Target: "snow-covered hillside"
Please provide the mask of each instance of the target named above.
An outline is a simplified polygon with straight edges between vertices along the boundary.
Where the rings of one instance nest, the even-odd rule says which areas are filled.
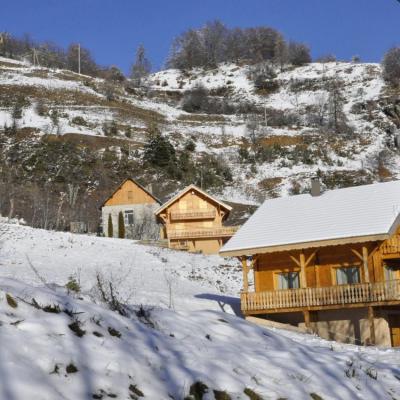
[[[208,399],[314,399],[400,399],[399,351],[392,349],[365,348],[325,341],[314,336],[258,327],[236,316],[240,286],[240,271],[236,261],[140,246],[129,241],[91,237],[43,231],[21,226],[1,224],[0,265],[0,398],[18,400],[34,397],[43,400],[66,399]],[[96,275],[115,285],[117,298],[123,300],[122,315],[102,300]],[[72,278],[80,285],[80,292],[74,292],[75,286],[64,287]]]
[[[0,63],[0,126],[12,123],[12,105],[7,99],[19,93],[30,99],[30,104],[24,108],[18,127],[34,128],[43,133],[64,135],[73,134],[104,136],[104,126],[112,121],[116,123],[117,135],[133,149],[141,150],[145,137],[145,126],[156,121],[177,149],[182,149],[189,138],[195,142],[195,157],[210,153],[231,170],[233,179],[222,187],[212,189],[224,199],[238,202],[259,203],[265,198],[306,190],[310,176],[318,173],[328,188],[381,180],[398,178],[399,155],[393,145],[397,120],[390,115],[394,106],[394,116],[398,112],[395,98],[382,79],[380,64],[361,63],[357,64],[342,62],[314,63],[301,67],[288,67],[281,71],[276,68],[268,90],[261,90],[254,85],[254,66],[223,64],[212,70],[195,69],[191,71],[166,70],[155,73],[148,78],[146,89],[130,90],[118,83],[110,90],[110,84],[102,80],[80,75],[67,71],[39,68],[3,58]],[[199,86],[203,87],[213,101],[238,107],[238,112],[210,114],[183,111],[182,106],[185,92]],[[341,117],[346,125],[346,132],[328,130],[324,124],[332,106],[332,81],[336,86]],[[258,128],[263,155],[257,162],[253,162],[248,124],[254,113],[258,115]],[[58,127],[54,126],[50,111],[38,116],[37,101],[44,101],[48,111],[58,110]],[[240,149],[251,153],[246,161],[240,154]],[[131,138],[125,138],[127,128],[132,130]],[[114,149],[121,147],[119,143],[111,142]]]

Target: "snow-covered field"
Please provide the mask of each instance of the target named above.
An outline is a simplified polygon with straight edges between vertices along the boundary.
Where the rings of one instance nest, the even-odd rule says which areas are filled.
[[[211,256],[194,255],[135,244],[131,241],[84,236],[38,230],[18,225],[0,224],[0,399],[15,400],[33,398],[42,400],[65,399],[184,399],[192,390],[192,399],[368,399],[400,399],[400,352],[393,349],[366,348],[325,341],[314,336],[258,327],[237,316],[238,295],[241,285],[241,273],[237,261]],[[116,296],[126,304],[123,316],[113,310],[101,300],[96,275],[104,282],[111,282],[117,292]],[[82,289],[78,294],[64,287],[73,277]],[[202,384],[207,385],[204,396],[200,395]]]

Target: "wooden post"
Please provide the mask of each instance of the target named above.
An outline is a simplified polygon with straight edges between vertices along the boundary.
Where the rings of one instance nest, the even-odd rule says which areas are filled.
[[[300,284],[301,288],[305,288],[307,287],[306,278],[306,266],[305,255],[303,251],[300,254],[300,266],[301,270],[300,275]]]
[[[243,274],[243,290],[244,292],[248,292],[248,273],[249,271],[247,263],[247,257],[242,257],[241,262],[242,260]]]
[[[376,339],[375,334],[374,315],[374,311],[372,306],[369,306],[368,309],[368,318],[370,330],[370,343],[371,345],[375,345]]]
[[[369,283],[370,282],[369,278],[368,259],[368,249],[364,246],[363,245],[362,252],[363,263],[364,273],[364,277],[365,283]]]
[[[306,310],[304,310],[303,313],[305,325],[307,330],[310,331],[311,331],[310,316],[310,311]]]

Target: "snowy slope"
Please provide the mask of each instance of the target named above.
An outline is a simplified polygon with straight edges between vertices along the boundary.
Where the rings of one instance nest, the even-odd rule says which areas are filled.
[[[220,307],[217,301],[234,305],[240,286],[236,261],[227,261],[218,257],[200,256],[136,245],[129,241],[82,236],[42,231],[20,226],[1,224],[0,267],[0,398],[17,400],[29,398],[34,394],[39,400],[68,399],[184,399],[195,382],[202,382],[209,388],[203,399],[249,399],[252,392],[264,399],[400,399],[400,352],[392,349],[365,348],[324,341],[313,336],[257,327],[234,315],[231,306]],[[96,270],[111,279],[114,275],[121,299],[126,299],[125,317],[110,310],[94,287]],[[63,287],[71,274],[78,278],[82,288],[80,293],[69,292]],[[174,307],[169,307],[169,286],[162,281],[165,273],[175,276],[173,292]]]

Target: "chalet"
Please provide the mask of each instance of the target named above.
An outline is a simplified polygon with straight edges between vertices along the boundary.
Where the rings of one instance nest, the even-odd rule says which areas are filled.
[[[241,308],[245,316],[254,315],[285,323],[306,327],[324,338],[360,344],[375,344],[385,346],[400,346],[400,181],[396,181],[320,192],[318,182],[313,181],[311,194],[305,194],[289,197],[267,200],[223,247],[219,253],[224,256],[235,256],[241,258],[243,269],[243,290],[241,294]],[[254,286],[250,291],[248,277],[249,271],[253,272]]]
[[[227,219],[232,208],[228,205],[216,199],[194,185],[190,185],[184,189],[160,207],[156,212],[156,216],[164,225],[162,236],[167,239],[169,247],[174,249],[187,250],[193,252],[201,252],[208,254],[218,253],[222,245],[233,235],[237,228],[231,226],[225,227],[221,224]]]
[[[126,179],[104,202],[101,207],[103,233],[109,237],[109,222],[111,217],[112,225],[112,237],[118,237],[119,215],[122,212],[124,223],[125,237],[133,239],[158,239],[160,229],[153,212],[161,205],[159,200],[152,194],[150,190],[145,188],[136,181],[132,179]]]

